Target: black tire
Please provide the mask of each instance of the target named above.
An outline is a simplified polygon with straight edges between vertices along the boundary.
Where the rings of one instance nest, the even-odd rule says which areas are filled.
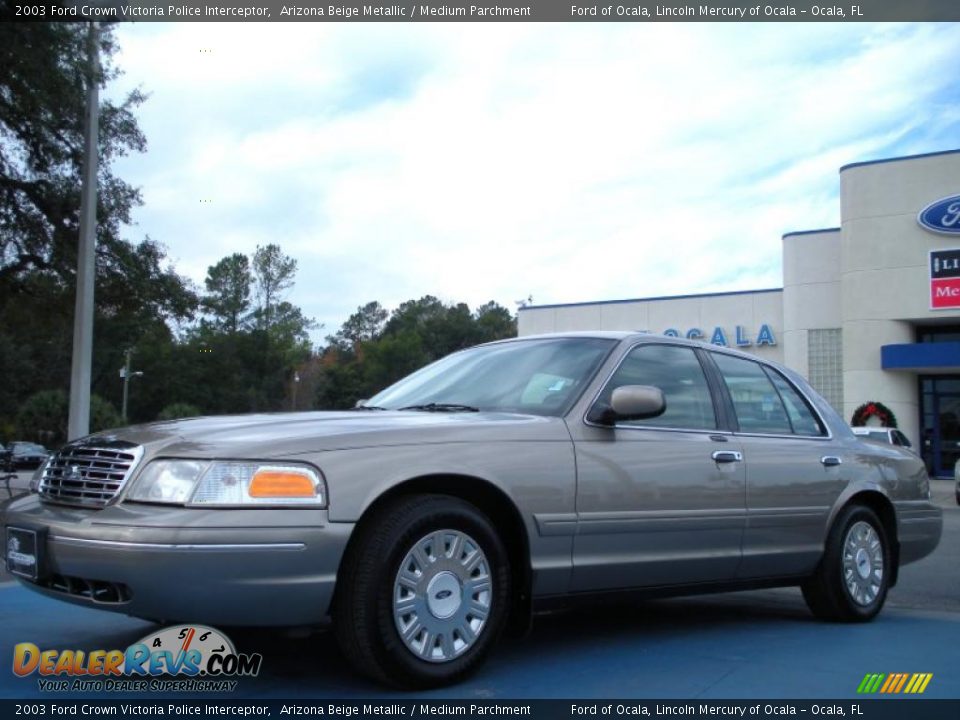
[[[870,507],[851,505],[840,512],[831,529],[826,542],[824,554],[814,575],[801,586],[805,601],[814,615],[823,620],[845,622],[865,622],[873,619],[881,610],[885,601],[892,571],[892,555],[884,526]],[[845,569],[845,546],[851,541],[860,548],[855,552],[849,552]],[[871,537],[879,543],[879,548],[871,552],[872,543],[867,540]],[[883,559],[878,577],[877,558]],[[862,538],[863,542],[858,544],[857,538]],[[866,575],[860,574],[861,569]]]
[[[417,495],[399,498],[378,511],[368,522],[348,551],[341,565],[333,611],[334,629],[341,650],[356,669],[376,680],[402,689],[420,689],[455,683],[466,677],[480,666],[502,631],[507,618],[511,575],[508,555],[490,520],[474,506],[460,499],[442,495]],[[444,543],[442,563],[453,564],[453,538],[460,538],[465,547],[481,550],[485,570],[480,577],[490,577],[489,592],[482,597],[489,611],[469,645],[456,651],[453,643],[465,644],[454,625],[463,605],[463,594],[452,593],[460,599],[446,637],[440,632],[433,637],[437,644],[432,650],[426,646],[431,635],[423,634],[423,654],[419,657],[401,636],[398,626],[406,617],[401,612],[394,618],[394,598],[396,592],[407,592],[398,585],[401,565],[433,532],[451,530]],[[410,592],[426,604],[420,608],[425,620],[443,626],[448,620],[434,618],[429,593]],[[444,571],[443,566],[427,566],[427,571],[420,573],[424,585],[440,575],[456,578],[455,572]],[[433,602],[440,603],[451,596],[451,590],[442,590],[433,595]],[[468,573],[466,561],[461,560],[462,572]],[[458,580],[460,589],[472,579]],[[414,612],[411,627],[419,621]],[[450,644],[440,648],[440,640]],[[432,660],[424,659],[433,652]]]

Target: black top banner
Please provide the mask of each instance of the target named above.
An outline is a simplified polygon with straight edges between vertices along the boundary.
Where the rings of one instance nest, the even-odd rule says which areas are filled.
[[[614,3],[589,0],[487,0],[431,2],[404,0],[397,2],[345,2],[338,0],[172,0],[130,0],[71,0],[28,2],[13,0],[8,7],[13,20],[93,20],[105,22],[142,21],[369,22],[712,22],[825,22],[960,21],[960,0],[854,0],[835,3],[792,0],[785,2],[755,2],[711,0],[704,2],[679,2],[668,0]]]
[[[326,720],[416,719],[460,717],[469,718],[488,717],[545,720],[701,720],[776,720],[822,718],[855,720],[954,720],[960,710],[960,700],[837,700],[816,702],[807,700],[644,700],[622,699],[587,700],[426,700],[403,696],[392,700],[347,699],[329,700],[291,700],[267,699],[240,701],[225,699],[112,700],[92,699],[69,699],[17,701],[0,700],[0,720],[18,717],[49,719],[59,717],[105,716],[125,719],[153,715],[178,718],[209,718],[213,717],[293,719],[298,716],[322,717]]]

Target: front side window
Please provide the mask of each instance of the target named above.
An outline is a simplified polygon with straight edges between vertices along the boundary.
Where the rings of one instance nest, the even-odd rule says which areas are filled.
[[[679,346],[652,344],[643,344],[631,350],[614,374],[599,398],[600,402],[609,403],[613,390],[624,385],[645,385],[658,387],[664,394],[666,402],[666,411],[658,417],[634,421],[620,421],[617,425],[638,425],[648,427],[712,430],[718,428],[710,390],[701,365],[693,349]]]

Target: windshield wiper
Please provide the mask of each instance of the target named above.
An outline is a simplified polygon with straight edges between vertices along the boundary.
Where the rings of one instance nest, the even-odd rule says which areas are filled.
[[[386,411],[387,408],[377,406],[367,405],[357,405],[349,410],[370,411]]]
[[[432,412],[479,412],[478,408],[468,405],[452,403],[440,403],[432,402],[425,404],[413,405],[400,408],[400,410],[418,410]]]

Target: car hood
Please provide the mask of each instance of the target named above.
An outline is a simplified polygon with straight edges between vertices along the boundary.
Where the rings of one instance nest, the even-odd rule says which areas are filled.
[[[285,413],[205,417],[147,424],[99,433],[83,440],[91,445],[127,442],[143,446],[148,456],[266,458],[307,454],[329,450],[392,445],[530,440],[537,441],[570,440],[563,419],[511,413],[476,412],[368,411]]]

